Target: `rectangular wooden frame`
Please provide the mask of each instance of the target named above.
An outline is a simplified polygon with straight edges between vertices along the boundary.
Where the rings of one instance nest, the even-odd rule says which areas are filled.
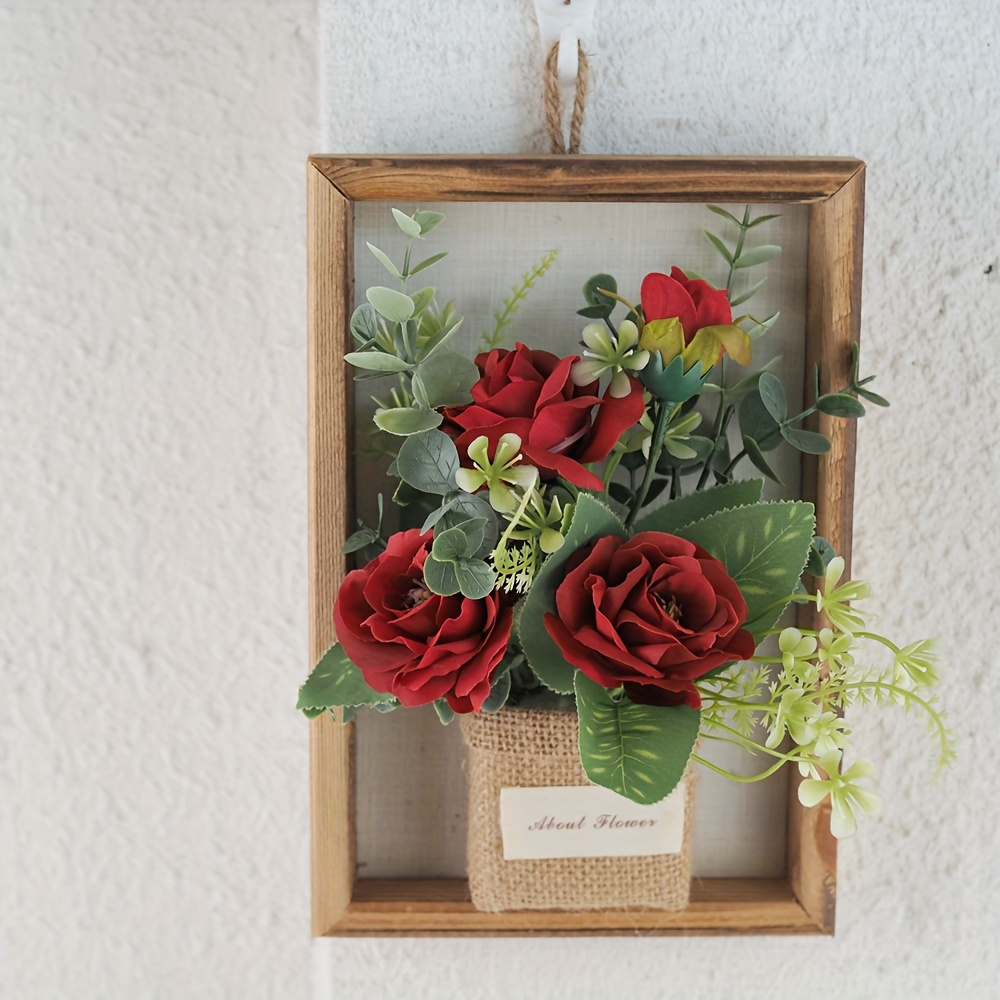
[[[340,545],[353,526],[350,495],[351,383],[342,355],[350,348],[349,318],[353,307],[353,203],[357,201],[555,201],[809,203],[806,365],[820,364],[822,392],[849,381],[850,345],[859,339],[864,181],[864,164],[856,159],[806,158],[781,159],[558,156],[368,157],[314,156],[308,162],[309,491],[310,658],[313,664],[335,639],[329,611],[346,568]],[[829,803],[807,810],[797,802],[797,774],[789,780],[787,872],[782,879],[695,879],[689,907],[679,914],[648,911],[482,913],[472,907],[464,880],[370,880],[356,878],[353,809],[353,722],[343,726],[326,715],[311,722],[312,929],[314,935],[413,935],[833,933],[836,895],[836,848],[829,831]],[[814,425],[832,440],[832,451],[819,459],[803,457],[802,495],[815,503],[819,531],[850,561],[855,424],[819,415]]]

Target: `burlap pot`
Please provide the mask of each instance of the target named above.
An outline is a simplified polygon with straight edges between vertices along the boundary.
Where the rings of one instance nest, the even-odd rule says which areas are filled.
[[[468,874],[472,902],[480,911],[653,909],[675,911],[685,909],[689,898],[691,863],[691,794],[694,778],[689,764],[685,779],[688,783],[688,807],[685,814],[683,845],[681,853],[650,856],[504,860],[500,820],[500,790],[505,787],[572,786],[589,784],[579,759],[576,713],[511,708],[494,715],[480,714],[461,716],[461,730],[467,747],[468,809]]]

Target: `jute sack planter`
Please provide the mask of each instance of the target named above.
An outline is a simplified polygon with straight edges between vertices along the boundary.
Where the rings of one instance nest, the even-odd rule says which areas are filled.
[[[685,812],[682,850],[676,854],[624,857],[600,857],[505,860],[500,819],[500,789],[546,786],[589,786],[578,756],[578,716],[573,712],[511,708],[495,714],[460,715],[461,730],[467,747],[468,813],[468,873],[472,904],[481,911],[650,909],[676,911],[686,908],[689,898],[691,866],[691,798],[693,776],[690,765],[684,779],[688,784],[688,807]]]

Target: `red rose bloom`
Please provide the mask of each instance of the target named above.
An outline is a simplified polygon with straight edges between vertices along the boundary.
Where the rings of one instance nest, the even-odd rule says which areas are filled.
[[[469,444],[482,434],[489,438],[491,455],[501,435],[512,432],[520,437],[524,463],[537,467],[543,476],[559,475],[582,489],[602,490],[602,479],[584,468],[584,464],[605,459],[622,433],[641,419],[644,409],[642,387],[631,378],[632,392],[621,398],[596,395],[597,381],[583,387],[574,385],[569,373],[578,356],[561,358],[542,350],[531,350],[519,342],[513,351],[498,349],[475,358],[483,377],[472,387],[473,403],[445,409],[445,421],[441,428],[452,436],[464,461]]]
[[[644,278],[641,287],[641,303],[646,321],[675,318],[679,319],[683,329],[686,343],[690,343],[696,332],[703,327],[731,325],[732,321],[732,312],[726,291],[713,288],[709,283],[699,279],[689,279],[679,267],[673,267],[669,276],[661,273],[651,273]]]
[[[545,627],[566,658],[592,680],[608,689],[623,686],[628,699],[637,704],[701,706],[693,681],[725,663],[749,658],[756,648],[752,635],[739,627],[745,622],[748,608],[738,588],[721,563],[696,544],[665,532],[643,532],[626,541],[606,535],[571,557],[565,577],[556,590],[556,614],[545,614]]]
[[[339,592],[333,613],[339,642],[373,691],[392,694],[407,708],[444,698],[456,713],[478,712],[491,691],[491,676],[506,651],[512,623],[512,608],[495,592],[478,601],[459,595],[446,597],[429,592],[423,582],[423,567],[431,546],[432,533],[421,535],[417,528],[390,536],[386,550],[363,568],[348,574]]]

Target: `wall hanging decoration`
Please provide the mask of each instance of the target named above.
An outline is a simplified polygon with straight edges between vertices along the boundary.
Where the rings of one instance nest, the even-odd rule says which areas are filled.
[[[550,157],[313,157],[309,165],[311,651],[315,668],[300,691],[299,706],[312,719],[313,911],[315,933],[833,932],[837,840],[878,807],[866,762],[852,760],[844,709],[859,701],[915,709],[928,717],[944,764],[952,749],[933,696],[935,670],[928,642],[896,645],[865,625],[865,585],[849,577],[855,419],[884,403],[858,365],[864,166],[851,160]],[[437,716],[442,734],[462,731],[468,791],[468,878],[434,878],[360,860],[354,819],[364,817],[370,836],[445,839],[463,789],[456,780],[435,811],[410,787],[354,787],[367,758],[352,742],[365,715],[387,727],[399,708]],[[690,879],[700,793],[690,779],[697,770],[706,786],[722,774],[739,790],[777,772],[788,783],[779,873]],[[542,212],[528,270],[479,334],[461,324],[463,310],[502,263],[503,239],[517,240],[531,211]],[[418,741],[402,745],[383,774],[454,769],[460,743],[435,758],[429,729]],[[784,212],[803,224],[789,262],[805,280],[764,288],[782,257],[768,234]],[[796,300],[800,321],[783,334],[773,297]],[[449,206],[470,221],[471,232],[450,231]],[[774,337],[796,354],[778,359],[768,345]],[[431,287],[436,272],[463,287]],[[563,237],[561,256],[543,239]]]

